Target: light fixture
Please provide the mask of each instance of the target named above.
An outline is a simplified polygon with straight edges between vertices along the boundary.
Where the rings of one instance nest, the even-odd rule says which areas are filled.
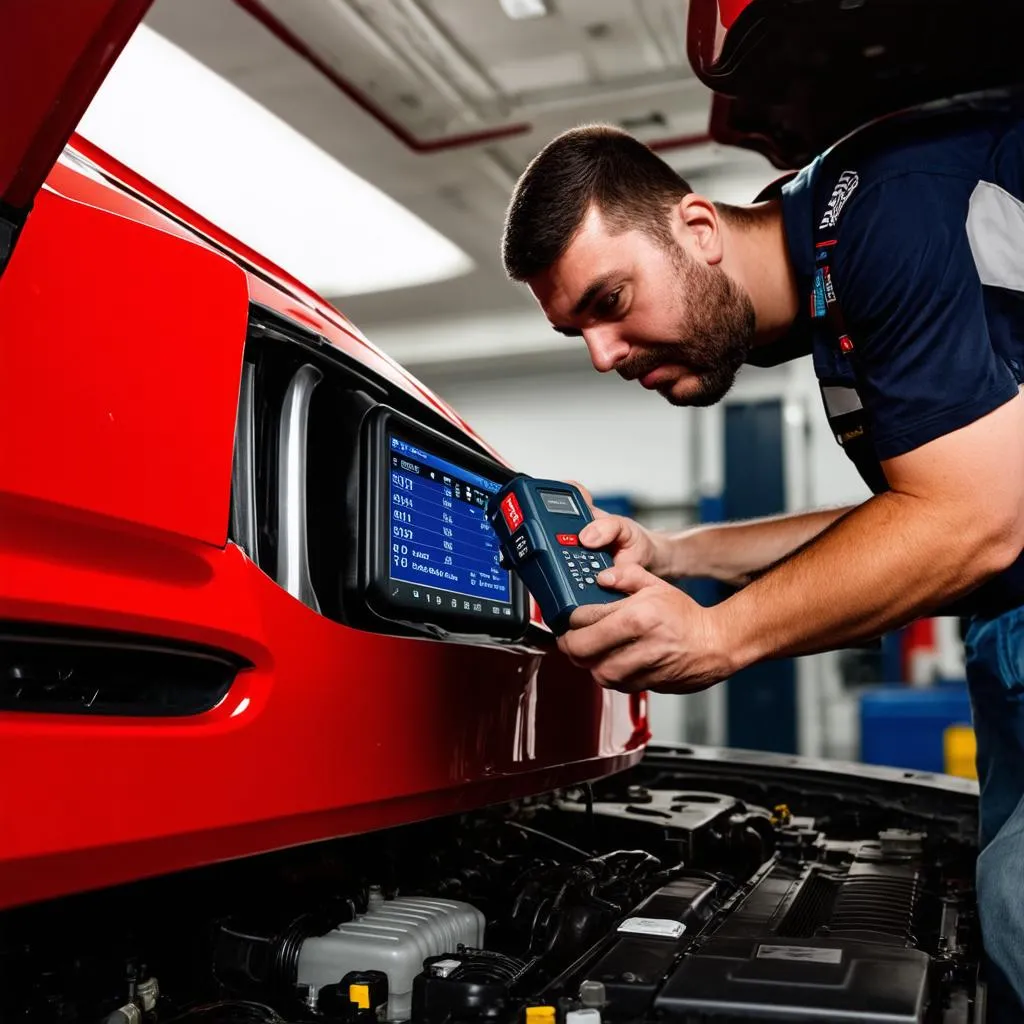
[[[472,259],[455,244],[383,192],[349,170],[273,113],[144,24],[138,28],[79,124],[79,133],[319,292],[329,296],[347,296],[425,284],[465,274],[474,267]]]
[[[498,0],[504,12],[511,20],[523,20],[543,17],[550,13],[547,0]]]

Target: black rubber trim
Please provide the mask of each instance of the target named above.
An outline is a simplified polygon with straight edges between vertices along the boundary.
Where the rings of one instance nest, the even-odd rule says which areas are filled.
[[[7,622],[0,624],[0,711],[123,717],[170,717],[193,716],[213,709],[225,698],[239,671],[251,666],[243,659],[220,650],[153,637],[76,628]]]

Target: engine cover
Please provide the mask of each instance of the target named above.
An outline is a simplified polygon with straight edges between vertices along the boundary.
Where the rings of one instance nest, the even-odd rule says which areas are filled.
[[[485,918],[475,907],[463,902],[423,897],[407,897],[373,904],[367,913],[321,936],[306,939],[299,954],[297,982],[316,991],[325,986],[335,984],[348,972],[378,970],[387,974],[389,989],[386,1019],[390,1021],[408,1020],[411,1015],[413,981],[422,970],[424,960],[463,946],[480,947],[484,943]]]
[[[840,941],[791,939],[782,943],[743,939],[714,939],[696,956],[687,960],[668,982],[656,1001],[656,1009],[675,1020],[737,1020],[812,1021],[818,1024],[860,1024],[867,1020],[880,1024],[917,1024],[923,1019],[930,958],[921,950]]]
[[[878,843],[862,843],[847,870],[838,871],[821,864],[802,865],[778,862],[760,877],[742,903],[706,941],[699,943],[675,970],[655,1000],[655,1011],[665,1018],[686,1021],[811,1021],[821,1024],[853,1024],[867,1020],[881,1024],[920,1024],[928,1005],[930,956],[915,946],[914,925],[921,884],[921,868],[908,857],[887,857]]]

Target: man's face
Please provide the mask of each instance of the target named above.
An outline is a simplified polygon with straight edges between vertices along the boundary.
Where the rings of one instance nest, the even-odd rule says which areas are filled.
[[[720,268],[705,261],[696,243],[690,252],[676,241],[662,241],[639,229],[612,235],[597,210],[590,211],[565,254],[550,269],[527,282],[555,329],[570,337],[584,337],[594,367],[600,372],[616,371],[626,380],[638,380],[643,387],[656,390],[674,405],[712,405],[726,395],[752,346],[756,322],[749,295]]]

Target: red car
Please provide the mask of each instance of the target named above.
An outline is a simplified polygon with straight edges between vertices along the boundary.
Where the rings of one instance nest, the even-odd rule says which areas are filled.
[[[148,5],[146,0],[78,0],[72,5],[2,0],[5,114],[0,141],[0,588],[0,767],[0,1018],[6,1021],[377,1020],[635,1019],[764,1020],[808,1010],[813,1020],[978,1021],[972,880],[976,802],[970,784],[905,774],[804,765],[792,759],[674,749],[645,753],[646,700],[603,691],[557,655],[520,585],[501,568],[481,508],[511,471],[449,408],[394,364],[316,294],[71,131]],[[439,524],[433,548],[418,512],[429,505]]]

